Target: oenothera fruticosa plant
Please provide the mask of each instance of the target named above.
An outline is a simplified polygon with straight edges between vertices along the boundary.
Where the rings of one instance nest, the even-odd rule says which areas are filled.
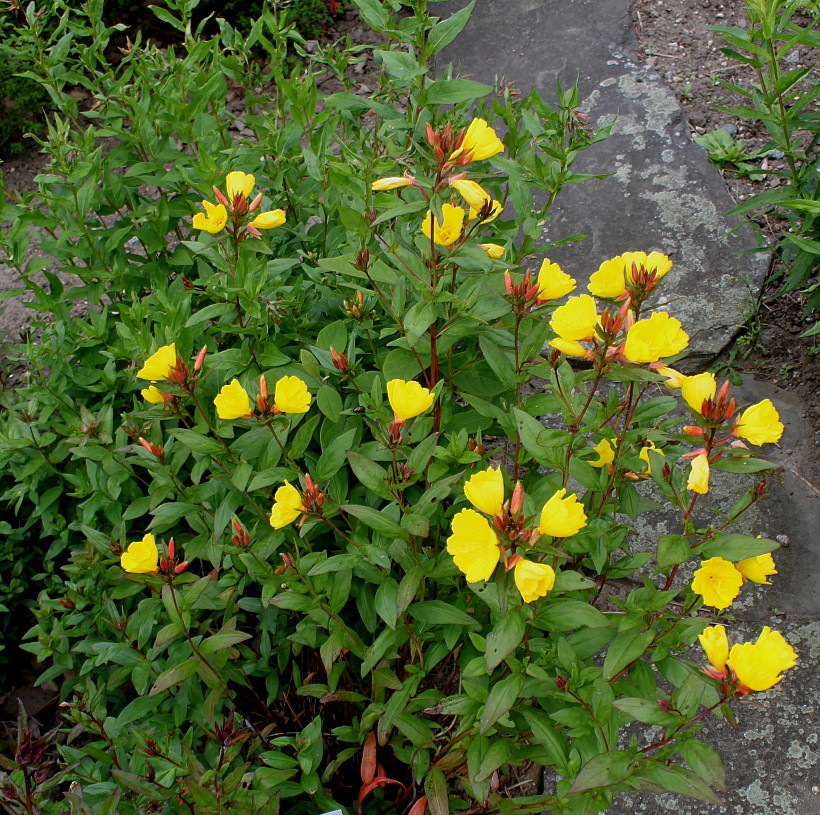
[[[392,43],[374,52],[384,71],[373,97],[354,96],[343,71],[356,51],[319,51],[316,66],[338,76],[345,89],[322,97],[311,69],[286,79],[276,59],[284,35],[269,14],[251,35],[272,57],[273,113],[246,110],[253,134],[234,145],[222,98],[248,53],[229,34],[205,41],[187,29],[184,57],[133,48],[115,72],[93,48],[81,58],[65,44],[61,59],[102,90],[95,114],[116,144],[107,152],[94,147],[95,127],[54,124],[36,215],[8,205],[26,228],[39,220],[54,271],[74,271],[83,281],[67,298],[91,300],[87,313],[71,316],[50,269],[52,290],[36,284],[20,259],[28,234],[15,222],[6,243],[51,319],[11,413],[8,452],[9,466],[29,465],[65,508],[64,537],[74,546],[59,587],[42,597],[30,650],[53,661],[43,678],[60,679],[72,736],[57,749],[78,782],[70,793],[75,811],[120,812],[326,811],[333,808],[444,812],[463,807],[561,813],[598,813],[623,789],[663,788],[713,801],[723,773],[715,750],[693,737],[706,714],[731,715],[730,700],[774,686],[796,656],[780,634],[764,628],[757,642],[739,643],[724,615],[745,581],[764,582],[775,572],[772,541],[727,531],[766,492],[763,476],[733,508],[710,520],[700,500],[720,471],[756,473],[772,468],[748,448],[777,440],[783,431],[771,402],[743,407],[709,375],[684,376],[670,365],[689,345],[685,326],[653,305],[652,294],[672,265],[661,252],[631,252],[601,263],[584,295],[556,264],[533,254],[549,208],[572,173],[573,156],[605,133],[588,130],[574,89],[558,91],[558,106],[502,88],[493,102],[480,102],[492,89],[464,79],[430,77],[426,59],[461,29],[466,12],[438,22],[421,3],[358,1],[362,16]],[[633,519],[664,507],[679,514],[678,530],[635,547]],[[517,797],[506,779],[527,761],[550,769],[558,780],[541,794]],[[58,101],[63,90],[53,48],[37,62]],[[679,655],[700,637],[707,656],[692,664]],[[196,100],[193,123],[173,120]],[[78,419],[48,424],[57,408]],[[700,561],[691,583],[679,567]]]

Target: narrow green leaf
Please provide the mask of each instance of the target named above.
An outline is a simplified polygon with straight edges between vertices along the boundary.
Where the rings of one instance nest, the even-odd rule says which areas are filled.
[[[492,671],[497,666],[518,647],[522,640],[525,632],[525,622],[523,609],[519,608],[512,611],[499,622],[486,638],[485,663],[488,671]]]
[[[524,686],[525,678],[521,673],[514,673],[492,686],[483,709],[480,725],[480,734],[484,734],[501,718],[506,715],[517,700]]]
[[[148,693],[150,697],[187,679],[195,674],[200,660],[194,656],[164,671],[160,674]]]

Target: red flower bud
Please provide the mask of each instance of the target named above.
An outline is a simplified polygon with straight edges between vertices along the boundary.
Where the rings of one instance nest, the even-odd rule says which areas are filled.
[[[523,486],[521,481],[519,479],[514,488],[510,503],[510,510],[511,514],[516,515],[521,512],[523,500]]]
[[[201,370],[207,350],[207,344],[200,349],[200,350],[195,360],[194,365],[194,371],[198,371]]]
[[[257,209],[261,203],[262,199],[262,193],[258,193],[256,197],[253,199],[248,208],[248,212],[251,213]]]

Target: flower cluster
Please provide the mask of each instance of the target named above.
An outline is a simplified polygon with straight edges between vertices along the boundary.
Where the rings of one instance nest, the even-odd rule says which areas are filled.
[[[744,581],[770,585],[766,577],[777,573],[773,558],[769,552],[733,563],[720,557],[714,557],[702,562],[700,568],[696,570],[693,577],[692,588],[695,593],[702,595],[704,604],[721,609],[727,608],[736,598]]]
[[[427,124],[426,137],[438,165],[438,171],[431,189],[427,189],[411,174],[380,178],[371,184],[373,191],[381,191],[413,186],[420,189],[427,200],[449,188],[450,198],[440,206],[440,219],[431,207],[422,221],[421,230],[427,239],[440,246],[449,247],[466,237],[465,227],[471,223],[486,224],[496,219],[504,207],[475,181],[467,178],[467,172],[460,169],[472,162],[488,159],[504,150],[504,145],[484,119],[474,118],[467,128],[455,135],[449,123],[440,133]],[[503,247],[496,244],[480,244],[490,257],[497,258],[503,254]],[[454,193],[467,205],[467,209],[457,203]]]
[[[256,405],[262,415],[293,414],[300,414],[308,411],[311,401],[311,395],[305,382],[297,376],[284,376],[275,383],[273,402],[269,402],[266,378],[262,375],[259,381],[259,394],[256,400]],[[213,401],[220,419],[228,421],[252,416],[254,411],[249,394],[235,377],[229,384],[224,385]]]
[[[781,634],[765,625],[756,641],[729,646],[727,634],[723,624],[706,628],[698,637],[711,666],[703,670],[706,674],[724,683],[724,690],[740,695],[767,690],[779,682],[784,672],[795,665],[798,655]]]
[[[281,209],[270,210],[259,213],[248,222],[247,218],[258,209],[262,201],[262,193],[257,194],[252,200],[248,200],[255,184],[255,176],[239,171],[228,172],[225,181],[225,194],[215,185],[213,191],[218,203],[214,204],[206,200],[201,201],[205,211],[194,214],[192,224],[194,228],[213,234],[219,233],[227,226],[230,218],[232,234],[238,237],[249,234],[260,238],[259,230],[276,228],[285,222],[285,212]]]
[[[499,561],[503,561],[506,572],[513,569],[515,582],[524,602],[528,603],[547,594],[554,584],[555,571],[553,566],[527,559],[517,550],[522,547],[529,550],[545,535],[560,539],[576,535],[586,524],[587,519],[582,506],[575,495],[568,495],[565,489],[557,490],[543,506],[537,528],[528,526],[522,512],[523,486],[518,482],[509,501],[504,502],[504,475],[499,467],[476,472],[464,485],[464,495],[476,509],[462,509],[452,520],[452,533],[447,540],[447,550],[453,557],[454,562],[470,583],[490,579]],[[492,517],[492,525],[485,516],[480,513]]]

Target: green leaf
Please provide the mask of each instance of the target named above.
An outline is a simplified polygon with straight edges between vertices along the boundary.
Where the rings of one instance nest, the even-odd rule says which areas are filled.
[[[326,446],[313,469],[313,474],[316,481],[321,482],[329,481],[343,466],[348,450],[353,443],[357,433],[356,428],[352,428],[334,439],[330,444]]]
[[[376,495],[386,500],[392,501],[396,499],[387,487],[388,479],[388,473],[382,466],[363,455],[352,450],[347,452],[347,459],[356,477],[365,488]]]
[[[684,760],[694,772],[710,786],[723,790],[727,790],[725,773],[722,761],[718,753],[709,745],[694,739],[690,739],[683,742],[680,746],[681,755]]]
[[[522,641],[525,631],[524,611],[520,607],[512,611],[499,622],[486,638],[485,663],[489,672],[496,667],[509,655],[515,650]]]
[[[516,382],[516,378],[513,353],[512,349],[503,349],[482,333],[478,338],[480,348],[484,359],[504,386],[509,389],[514,389]]]
[[[518,699],[525,684],[525,677],[520,673],[514,673],[493,685],[483,708],[480,725],[480,734],[484,734],[501,718],[506,715]]]
[[[638,778],[643,778],[666,790],[698,799],[719,806],[722,802],[709,787],[692,771],[680,766],[674,765],[669,766],[654,762],[648,762],[649,766],[643,767],[638,774]]]
[[[489,747],[484,754],[480,762],[477,770],[472,778],[476,782],[482,782],[491,777],[494,772],[504,764],[509,761],[514,744],[513,740],[496,737],[491,743]]]
[[[626,697],[612,701],[612,706],[636,720],[647,724],[671,726],[678,722],[679,717],[670,711],[662,709],[658,701],[645,699],[637,697]]]
[[[160,674],[148,693],[150,697],[187,679],[195,674],[200,663],[198,657],[194,656],[164,671]]]
[[[662,569],[687,561],[692,556],[692,551],[688,540],[686,536],[677,534],[667,534],[661,536],[658,540],[657,554],[656,558],[658,566]]]
[[[451,104],[482,98],[492,92],[492,87],[472,80],[462,79],[442,79],[429,84],[422,93],[423,103],[428,105]]]
[[[138,775],[115,768],[111,768],[110,772],[115,779],[127,789],[139,795],[145,796],[150,799],[155,799],[157,795],[157,786],[147,781]]]
[[[695,551],[703,558],[720,557],[733,562],[767,553],[779,548],[780,544],[776,541],[737,533],[731,534],[719,534],[697,547]]]
[[[408,611],[412,617],[420,622],[435,626],[448,625],[455,625],[468,626],[472,628],[479,628],[480,626],[477,620],[462,610],[441,600],[426,601],[414,603],[408,607]]]
[[[558,771],[565,776],[569,774],[569,767],[566,737],[556,729],[554,722],[544,711],[528,706],[524,706],[521,711],[534,737],[546,751]]]
[[[398,583],[391,577],[386,577],[379,586],[376,592],[374,600],[375,610],[389,628],[395,629],[397,620],[398,610]]]
[[[388,537],[409,540],[410,534],[397,522],[390,517],[384,512],[363,505],[345,504],[339,508],[360,520],[367,526]]]
[[[632,756],[629,752],[617,750],[612,750],[597,755],[584,765],[576,777],[569,791],[573,793],[621,783],[631,776],[634,771],[631,767]]]
[[[445,20],[440,20],[427,34],[427,55],[431,56],[453,41],[465,26],[475,5],[476,0],[472,0],[468,5]]]
[[[223,445],[218,441],[196,431],[184,428],[175,428],[170,430],[171,435],[177,439],[190,449],[194,451],[211,455],[215,455],[224,451]]]
[[[448,795],[447,784],[444,774],[440,770],[432,769],[426,775],[424,781],[424,789],[431,815],[450,815],[450,811]]]
[[[749,456],[741,456],[729,457],[723,456],[711,465],[713,468],[724,471],[738,473],[753,473],[765,470],[779,469],[778,465],[765,460]]]
[[[539,624],[544,624],[548,629],[556,631],[566,631],[582,628],[604,628],[609,626],[610,622],[605,615],[588,603],[578,600],[566,598],[557,598],[549,603],[539,612],[537,617]]]
[[[231,647],[239,643],[251,638],[251,634],[240,631],[221,631],[208,637],[200,644],[199,649],[201,653],[205,654],[214,653]]]
[[[317,403],[319,410],[332,422],[338,422],[343,408],[342,398],[336,389],[328,385],[324,385],[318,391],[316,395]]]
[[[631,629],[619,633],[609,646],[603,667],[603,677],[606,681],[610,681],[629,665],[644,653],[654,638],[654,633],[650,631],[642,631],[638,629]]]

